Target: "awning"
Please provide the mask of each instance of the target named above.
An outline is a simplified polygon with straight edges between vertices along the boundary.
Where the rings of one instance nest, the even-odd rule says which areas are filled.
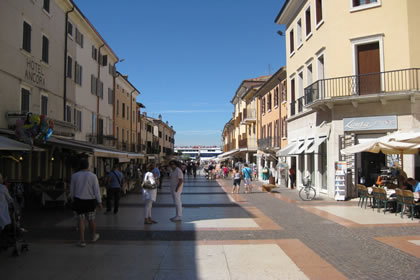
[[[127,154],[126,152],[122,152],[110,150],[104,149],[94,149],[94,156],[100,157],[113,158],[127,158]]]
[[[289,153],[294,150],[297,144],[297,142],[294,142],[290,143],[284,148],[280,150],[275,154],[279,157],[291,156],[289,154]]]
[[[223,153],[219,155],[218,154],[218,158],[223,158],[227,156],[231,155],[240,151],[239,149],[234,149],[236,150],[233,150]]]
[[[44,149],[39,148],[35,146],[31,146],[27,144],[2,136],[0,136],[0,150],[5,151],[44,151]]]
[[[140,153],[128,153],[127,155],[129,159],[145,158],[143,157],[145,157],[144,154]]]
[[[321,144],[325,141],[327,140],[327,136],[320,136],[318,137],[317,137],[312,145],[313,146],[308,146],[307,150],[306,148],[306,153],[311,153],[318,152],[318,149]]]
[[[296,146],[295,149],[290,152],[289,155],[299,155],[303,153],[305,149],[305,141],[306,143],[305,139],[299,139],[299,141],[298,141]]]
[[[130,159],[126,157],[121,157],[119,158],[118,159],[119,163],[125,163],[130,162]]]
[[[91,147],[86,145],[76,143],[72,141],[60,138],[52,137],[49,140],[48,138],[47,144],[55,144],[61,146],[65,148],[72,149],[78,151],[88,152],[92,153],[94,152],[94,148]]]

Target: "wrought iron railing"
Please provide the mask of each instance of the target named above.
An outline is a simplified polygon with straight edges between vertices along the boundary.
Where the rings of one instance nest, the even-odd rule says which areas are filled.
[[[290,102],[290,115],[293,116],[296,114],[296,101],[294,100]]]
[[[418,91],[420,90],[420,68],[411,68],[409,69],[405,69],[381,72],[358,75],[349,76],[318,80],[309,86],[305,88],[305,104],[308,105],[318,100],[329,99],[351,96],[355,96],[372,94],[397,92]]]

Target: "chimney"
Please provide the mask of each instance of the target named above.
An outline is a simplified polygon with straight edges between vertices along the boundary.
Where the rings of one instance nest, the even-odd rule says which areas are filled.
[[[158,119],[161,120],[162,120],[162,116],[163,115],[159,114]]]

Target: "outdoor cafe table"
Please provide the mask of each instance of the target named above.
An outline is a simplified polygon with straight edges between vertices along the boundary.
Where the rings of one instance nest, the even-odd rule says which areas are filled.
[[[387,196],[388,198],[393,194],[395,194],[395,189],[386,189]],[[420,198],[420,196],[418,192],[413,192],[414,199],[417,200]],[[373,190],[373,188],[371,187],[366,188],[368,189],[368,193],[371,194]]]

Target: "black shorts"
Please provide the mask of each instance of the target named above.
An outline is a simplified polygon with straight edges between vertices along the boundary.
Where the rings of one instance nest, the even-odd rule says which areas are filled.
[[[96,199],[82,200],[84,199],[74,198],[73,206],[73,210],[79,215],[88,213],[93,212],[95,211],[97,202]]]
[[[236,186],[240,186],[241,180],[242,179],[234,179],[233,181],[233,185]]]

